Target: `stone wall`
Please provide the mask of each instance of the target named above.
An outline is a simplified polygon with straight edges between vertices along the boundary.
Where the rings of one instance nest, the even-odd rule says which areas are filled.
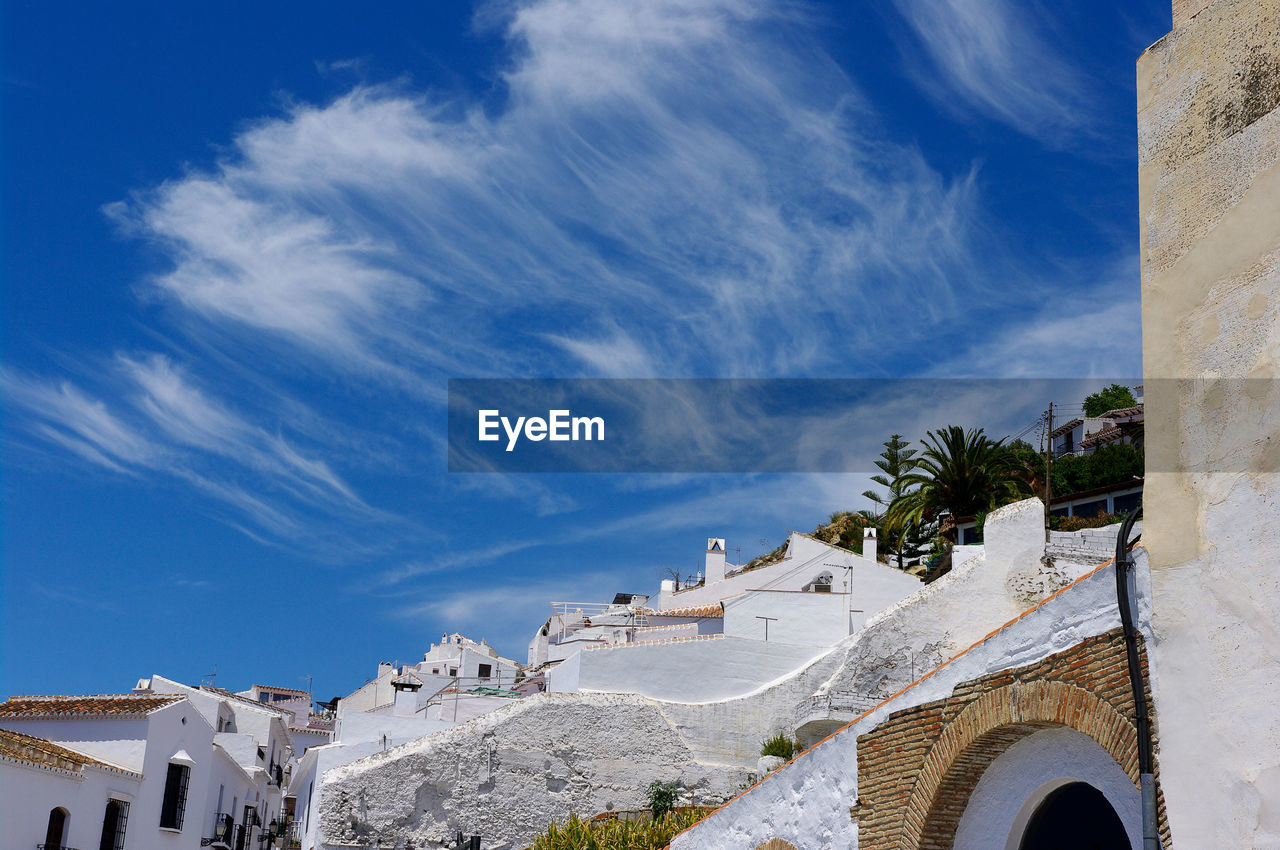
[[[1143,54],[1137,66],[1146,442],[1145,544],[1150,554],[1153,595],[1153,688],[1161,732],[1160,756],[1174,833],[1185,847],[1280,847],[1280,719],[1273,707],[1275,683],[1280,680],[1280,584],[1272,536],[1280,508],[1280,296],[1280,5],[1273,0],[1190,0],[1174,4],[1175,30]]]
[[[993,761],[1017,742],[1039,730],[1059,726],[1071,727],[1097,741],[1126,772],[1136,788],[1138,780],[1135,715],[1122,633],[1115,629],[1030,665],[984,676],[957,686],[951,697],[896,712],[885,722],[858,738],[858,802],[852,813],[858,821],[858,846],[864,850],[883,848],[921,848],[925,850],[949,850],[974,788]],[[1162,811],[1161,826],[1165,848],[1170,847],[1168,825]]]

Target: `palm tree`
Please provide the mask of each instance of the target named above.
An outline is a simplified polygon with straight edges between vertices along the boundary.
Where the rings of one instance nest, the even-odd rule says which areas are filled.
[[[915,460],[915,468],[902,477],[904,492],[890,504],[886,513],[886,523],[895,528],[932,521],[946,511],[955,519],[983,513],[1015,500],[1030,492],[1023,467],[1002,440],[993,441],[979,429],[965,430],[958,426],[928,432],[922,443],[923,450]]]
[[[899,566],[907,559],[915,558],[923,552],[925,540],[922,527],[918,524],[909,524],[902,527],[892,527],[885,523],[885,512],[892,503],[904,495],[908,489],[902,478],[916,468],[917,449],[911,448],[901,435],[893,434],[889,440],[883,443],[885,449],[874,463],[880,469],[882,474],[872,475],[871,481],[887,489],[887,494],[882,494],[872,490],[864,491],[862,495],[877,506],[877,510],[863,511],[863,515],[875,525],[881,528],[882,539],[886,546],[886,553],[894,555]]]

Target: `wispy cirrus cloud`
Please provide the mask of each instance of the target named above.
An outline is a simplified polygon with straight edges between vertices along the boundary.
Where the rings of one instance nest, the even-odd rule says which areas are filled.
[[[155,354],[137,358],[118,357],[113,369],[98,377],[100,396],[69,381],[55,383],[7,370],[2,379],[5,393],[30,434],[68,449],[84,460],[115,473],[179,482],[230,511],[227,521],[259,539],[298,542],[311,536],[320,516],[340,517],[347,523],[384,524],[395,518],[365,504],[327,462],[307,455],[281,433],[268,431],[208,396],[166,356]]]
[[[894,6],[909,26],[928,59],[929,71],[908,62],[923,90],[944,106],[955,107],[953,99],[958,96],[965,105],[1055,148],[1066,146],[1095,131],[1090,113],[1090,84],[1087,77],[1037,24],[1037,15],[1031,5],[1007,0],[894,0]]]
[[[163,302],[161,338],[179,339],[165,355],[118,354],[113,375],[95,386],[30,376],[14,377],[31,435],[111,471],[181,480],[228,510],[225,521],[262,541],[330,539],[331,533],[386,520],[352,458],[361,451],[365,474],[400,474],[443,452],[442,436],[421,415],[440,406],[446,377],[493,375],[754,377],[875,373],[900,359],[913,364],[936,326],[999,289],[987,267],[1003,262],[981,240],[984,214],[976,170],[941,173],[913,145],[888,139],[860,89],[820,47],[798,5],[757,0],[538,0],[485,7],[483,22],[505,38],[500,94],[488,99],[423,91],[408,84],[360,85],[326,103],[297,103],[245,126],[218,161],[138,192],[106,209],[123,230],[157,248],[165,267],[142,286]],[[1065,89],[1012,86],[1025,64],[1010,46],[1026,25],[1005,3],[976,43],[935,41],[936,61],[957,64],[965,91],[1002,117],[1039,131],[1073,103]],[[451,491],[528,503],[543,518],[578,506],[550,484],[495,478],[450,485]],[[958,0],[900,0],[907,20],[951,17],[953,29],[976,28],[976,8]],[[1038,297],[1008,285],[997,294],[1012,311]]]
[[[950,299],[946,270],[965,257],[976,198],[971,178],[939,175],[914,149],[881,140],[856,88],[779,5],[731,0],[618,4],[601,0],[561,0],[520,5],[502,19],[513,59],[505,75],[507,101],[496,111],[433,99],[402,86],[362,86],[326,105],[298,105],[283,117],[262,121],[237,137],[231,154],[209,172],[187,175],[111,208],[114,216],[164,249],[173,267],[152,281],[158,292],[209,322],[285,339],[307,356],[348,371],[375,372],[418,391],[436,376],[555,370],[631,376],[674,373],[765,374],[828,367],[840,358],[824,346],[761,346],[760,335],[804,337],[812,312],[890,314],[897,305]]]

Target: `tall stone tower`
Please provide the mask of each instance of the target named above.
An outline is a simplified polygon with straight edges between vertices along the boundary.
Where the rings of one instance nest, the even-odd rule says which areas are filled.
[[[1280,0],[1173,0],[1173,31],[1142,54],[1137,69],[1147,466],[1144,541],[1151,563],[1154,643],[1151,651],[1160,769],[1174,841],[1178,847],[1280,847],[1280,379],[1280,108]]]

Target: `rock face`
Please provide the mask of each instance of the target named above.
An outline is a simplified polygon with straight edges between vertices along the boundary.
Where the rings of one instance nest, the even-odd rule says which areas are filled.
[[[552,821],[614,810],[645,808],[650,781],[678,782],[699,804],[717,804],[730,798],[746,773],[733,767],[711,767],[698,762],[655,705],[641,698],[621,695],[544,694],[532,697],[462,725],[329,772],[321,801],[321,828],[329,843],[427,847],[450,841],[457,830],[482,836],[484,848],[524,847]]]

